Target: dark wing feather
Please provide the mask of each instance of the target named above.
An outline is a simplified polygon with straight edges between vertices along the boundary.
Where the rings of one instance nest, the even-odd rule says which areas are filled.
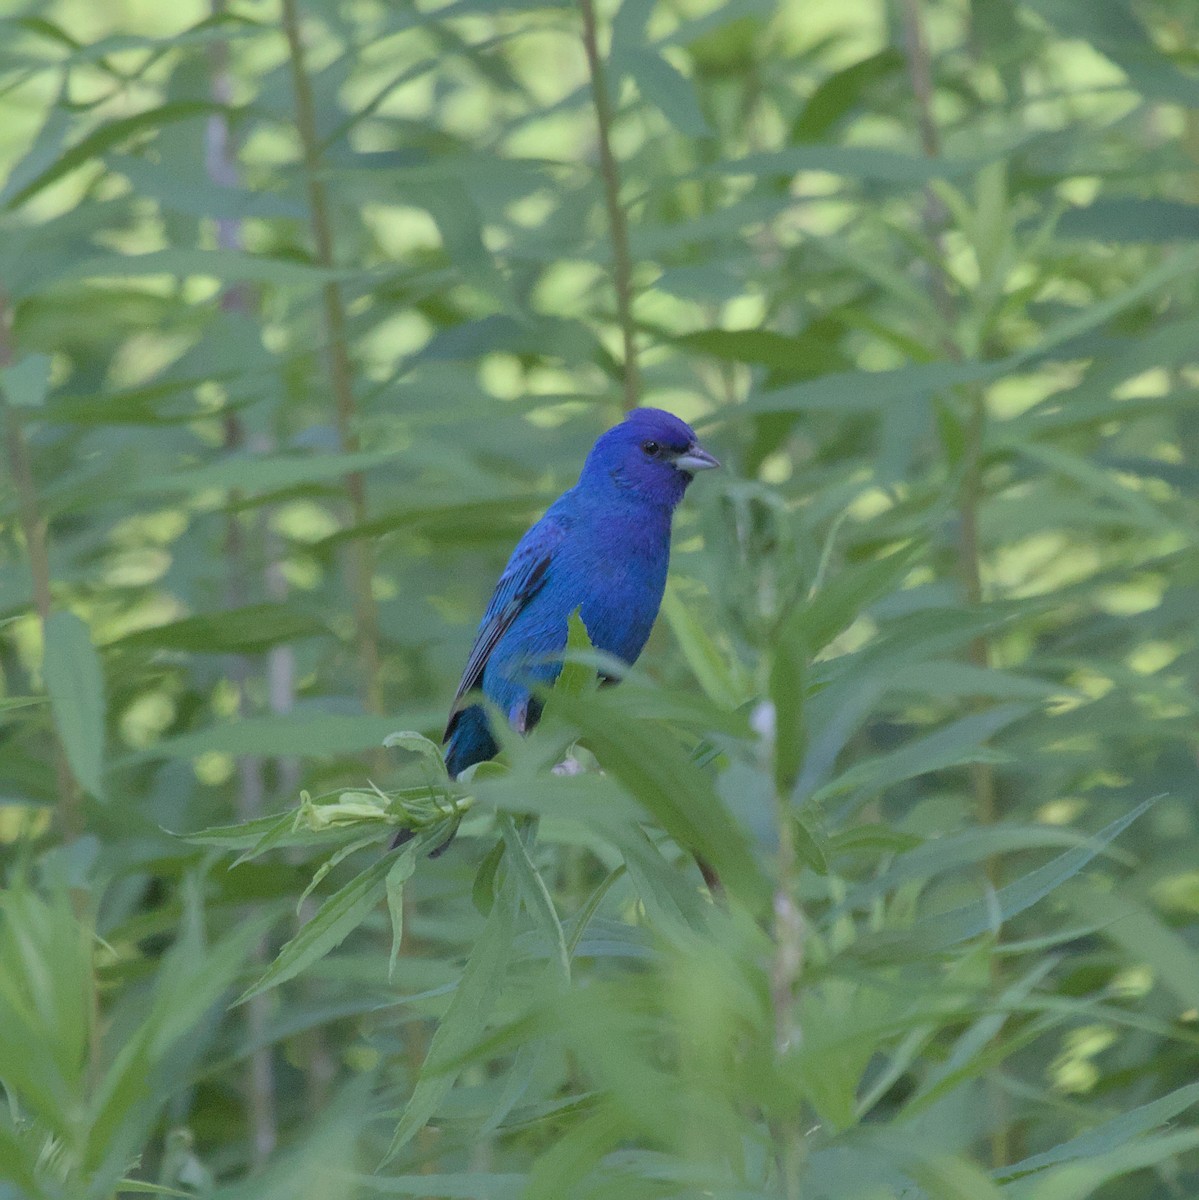
[[[442,740],[449,738],[460,714],[459,704],[467,694],[480,686],[487,662],[500,640],[520,613],[545,583],[555,552],[566,535],[566,522],[548,515],[528,531],[518,545],[499,580],[483,618],[451,707],[450,717]]]

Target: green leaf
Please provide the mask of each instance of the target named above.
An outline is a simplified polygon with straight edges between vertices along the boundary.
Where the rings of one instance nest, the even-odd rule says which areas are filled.
[[[790,335],[763,329],[728,330],[708,329],[675,336],[672,340],[684,348],[727,362],[737,362],[768,368],[769,374],[764,386],[769,389],[803,378],[815,378],[844,368],[847,364],[826,322],[815,322],[800,334]]]
[[[990,667],[983,668],[967,663],[942,660],[922,663],[900,673],[891,683],[890,691],[943,698],[950,697],[983,697],[995,699],[1045,701],[1078,695],[1073,689],[1065,685]]]
[[[194,494],[211,489],[236,489],[249,495],[341,480],[350,473],[365,471],[394,462],[403,452],[391,449],[339,454],[275,455],[226,455],[219,461],[202,466],[186,468],[163,475],[151,475],[130,481],[129,490],[135,494]]]
[[[1158,796],[1146,800],[1090,838],[1085,845],[1068,851],[982,900],[939,914],[920,919],[913,928],[912,935],[922,946],[941,949],[998,928],[1001,924],[1029,908],[1076,875],[1094,859],[1104,848],[1162,798]]]
[[[338,849],[333,855],[319,866],[295,903],[294,909],[297,916],[301,915],[305,902],[312,893],[335,867],[346,858],[378,840],[374,835],[352,841]],[[268,846],[259,846],[250,854],[244,855],[231,866],[235,866],[246,859],[262,853]]]
[[[293,978],[334,949],[369,915],[385,892],[385,879],[395,864],[389,854],[378,859],[324,901],[318,910],[297,935],[285,944],[274,961],[255,984],[245,991],[236,1002],[239,1006],[252,998]]]
[[[804,693],[807,668],[807,648],[800,636],[784,633],[776,638],[770,662],[769,693],[774,712],[774,782],[779,795],[789,795],[794,787],[802,766],[807,743],[807,735],[804,723]]]
[[[106,708],[102,668],[86,624],[72,612],[60,611],[52,614],[47,622],[43,671],[56,726],[73,774],[85,790],[98,799],[105,799],[103,786]]]
[[[447,778],[445,763],[441,748],[431,740],[414,731],[397,731],[388,734],[382,741],[385,748],[398,748],[416,756],[432,765],[436,775],[443,779]]]
[[[226,284],[262,282],[282,286],[314,288],[352,278],[352,271],[328,269],[293,259],[275,258],[238,251],[179,248],[172,247],[133,255],[99,255],[82,259],[69,267],[69,277],[82,279],[157,276],[212,278]]]
[[[1088,887],[1085,896],[1074,897],[1072,905],[1076,914],[1086,920],[1100,923],[1102,936],[1122,949],[1131,962],[1147,964],[1153,970],[1155,981],[1173,993],[1182,1009],[1191,1009],[1199,998],[1199,954],[1185,936],[1167,926],[1153,911],[1130,896]]]
[[[783,150],[765,151],[722,160],[694,172],[706,176],[771,176],[790,175],[805,171],[823,172],[859,180],[902,185],[922,185],[937,178],[953,178],[973,173],[988,162],[988,158],[952,158],[943,156],[934,158],[899,153],[888,149],[864,146],[843,146],[821,145],[791,147]]]
[[[1159,243],[1199,240],[1199,205],[1150,197],[1104,197],[1083,208],[1069,209],[1059,220],[1057,230],[1061,236],[1095,240],[1107,243]]]
[[[296,818],[294,813],[287,812],[277,817],[264,819],[260,822],[248,822],[243,828],[248,833],[250,827],[261,832],[230,865],[231,870],[243,863],[259,857],[271,849],[286,843],[288,836],[296,830]],[[308,802],[308,792],[301,792],[302,803]],[[204,844],[213,844],[198,837],[190,840]],[[217,841],[215,844],[228,844]]]
[[[1052,352],[1101,327],[1129,308],[1153,296],[1177,280],[1193,278],[1199,268],[1199,247],[1188,247],[1168,256],[1165,262],[1141,276],[1137,281],[1110,298],[1099,302],[1051,327],[1038,342],[1012,356],[997,366],[1009,372],[1044,359]]]
[[[819,802],[865,787],[885,787],[932,772],[972,763],[1005,761],[1007,756],[987,746],[987,742],[999,731],[1027,714],[1028,707],[1018,704],[1008,704],[961,718],[934,732],[910,742],[889,753],[858,761],[816,791],[813,798]]]
[[[1093,1158],[1123,1145],[1166,1124],[1179,1114],[1199,1102],[1199,1083],[1183,1086],[1157,1099],[1117,1115],[1087,1131],[1047,1151],[1034,1155],[1001,1169],[1001,1178],[1014,1178],[1064,1162]]]
[[[300,198],[270,191],[218,184],[202,175],[199,162],[196,171],[181,173],[176,164],[155,162],[143,156],[110,153],[105,157],[109,169],[124,176],[138,195],[152,198],[172,212],[214,220],[263,220],[277,218],[301,221],[306,218],[306,208]]]
[[[749,684],[739,663],[724,653],[673,585],[668,584],[663,600],[661,610],[691,669],[709,699],[715,704],[725,708],[736,708],[749,697]]]
[[[629,878],[652,920],[655,928],[662,933],[683,930],[704,930],[707,922],[707,907],[696,889],[677,868],[668,862],[662,853],[639,827],[633,827],[618,842]]]
[[[495,882],[498,870],[506,851],[506,842],[502,838],[492,846],[482,861],[476,873],[472,886],[472,902],[481,915],[488,916],[495,901]]]
[[[214,751],[232,754],[294,755],[306,757],[351,753],[380,746],[387,735],[395,730],[396,718],[379,716],[350,716],[334,713],[297,713],[285,715],[248,718],[168,738],[127,756],[122,762],[131,763],[160,758],[192,758]],[[412,721],[431,726],[441,719],[441,709],[429,709],[427,721]]]
[[[1161,1167],[1172,1159],[1192,1151],[1199,1146],[1199,1129],[1193,1128],[1134,1140],[1120,1147],[1096,1152],[1086,1161],[1072,1161],[1025,1178],[1016,1180],[1006,1186],[1003,1195],[1014,1200],[1086,1200],[1108,1181],[1138,1171]]]
[[[393,982],[397,962],[403,934],[403,885],[411,876],[415,870],[417,859],[416,854],[418,842],[414,839],[405,848],[388,873],[385,880],[387,902],[392,929],[392,937],[388,968],[388,982]]]
[[[23,357],[19,362],[0,371],[0,388],[7,403],[20,408],[37,408],[43,404],[49,389],[52,361],[48,355],[34,354]]]
[[[328,629],[321,620],[292,606],[267,603],[225,610],[209,615],[198,615],[138,630],[112,642],[109,646],[127,649],[164,649],[202,653],[260,653],[276,645],[328,634]]]
[[[141,133],[159,132],[168,125],[226,112],[224,107],[210,101],[179,100],[111,121],[93,130],[58,156],[56,160],[23,185],[11,192],[7,186],[0,196],[0,203],[10,209],[20,206],[57,181],[110,149]]]
[[[634,80],[643,98],[658,109],[678,131],[688,137],[699,138],[710,136],[711,132],[701,110],[693,84],[662,56],[648,48],[631,48],[623,55],[623,65]]]
[[[498,821],[526,908],[541,927],[556,958],[564,982],[569,984],[571,976],[570,956],[564,931],[548,888],[531,857],[528,846],[518,831],[511,817],[506,814],[499,814]]]
[[[820,141],[861,103],[865,92],[873,86],[902,71],[905,64],[903,55],[893,47],[889,47],[830,75],[820,83],[808,98],[791,127],[790,142],[801,143]]]
[[[914,543],[885,556],[843,568],[825,583],[807,602],[800,605],[778,638],[799,638],[810,654],[816,655],[853,623],[865,608],[896,588],[911,570],[924,550]]]
[[[597,672],[585,659],[595,651],[587,630],[577,608],[569,615],[567,644],[562,666],[554,685],[553,691],[578,696],[594,689],[597,683]]]
[[[447,1010],[437,1027],[420,1073],[384,1158],[384,1163],[392,1160],[415,1134],[429,1122],[448,1095],[461,1068],[463,1056],[484,1031],[488,1015],[502,989],[510,958],[514,930],[518,892],[515,886],[504,886],[496,900],[484,928],[475,943],[460,981]]]
[[[355,831],[352,827],[334,825],[319,832],[308,829],[296,829],[296,811],[292,809],[285,812],[231,825],[211,827],[186,835],[176,835],[189,844],[211,846],[228,851],[250,851],[244,858],[252,858],[264,849],[276,846],[289,847],[301,845],[324,844],[351,836]]]
[[[835,853],[875,850],[887,852],[901,852],[915,848],[921,844],[921,840],[918,836],[893,829],[885,825],[867,823],[830,836],[829,841],[830,849]]]
[[[567,946],[568,955],[573,958],[586,929],[610,890],[627,872],[627,867],[622,864],[607,874],[594,890],[584,906],[574,918]]]
[[[796,816],[793,820],[793,839],[796,851],[800,860],[819,874],[826,875],[830,872],[823,837],[808,823]]]
[[[356,1181],[366,1194],[373,1193],[404,1197],[424,1198],[436,1196],[445,1200],[522,1200],[526,1193],[527,1176],[519,1173],[494,1171],[478,1172],[463,1172],[406,1174],[364,1177]]]
[[[119,1191],[137,1194],[148,1194],[183,1198],[183,1200],[194,1200],[194,1192],[181,1190],[167,1186],[126,1178],[122,1178],[119,1183]]]
[[[1072,829],[1040,824],[999,823],[994,825],[967,828],[961,831],[923,840],[873,827],[866,827],[860,839],[854,830],[838,836],[834,841],[837,849],[869,846],[885,852],[901,851],[893,860],[870,878],[851,886],[842,905],[833,910],[832,919],[851,908],[867,908],[879,897],[913,882],[925,882],[946,873],[1004,855],[1043,849],[1071,848],[1087,843],[1086,836]]]
[[[724,808],[707,775],[693,765],[676,741],[663,729],[627,718],[616,705],[599,694],[585,698],[557,696],[557,715],[571,722],[582,734],[604,769],[617,779],[646,808],[680,844],[703,857],[716,869],[730,892],[755,905],[767,904],[770,887],[742,829],[735,823]]]
[[[1132,86],[1147,99],[1193,107],[1199,106],[1199,80],[1192,73],[1181,70],[1158,49],[1153,38],[1127,0],[1028,0],[1029,6],[1058,30],[1063,37],[1086,41],[1125,72]]]
[[[1019,446],[1016,451],[1044,467],[1074,481],[1084,493],[1089,501],[1109,500],[1122,512],[1130,524],[1139,529],[1168,536],[1190,537],[1190,531],[1183,522],[1171,519],[1141,493],[1121,483],[1113,473],[1083,458],[1046,445],[1025,443]]]
[[[1005,363],[966,363],[919,363],[890,370],[864,372],[859,370],[826,374],[811,380],[755,394],[745,404],[737,406],[729,415],[733,419],[777,412],[807,412],[872,413],[907,406],[914,411],[918,405],[923,412],[930,394],[962,385],[984,382],[1004,373]]]

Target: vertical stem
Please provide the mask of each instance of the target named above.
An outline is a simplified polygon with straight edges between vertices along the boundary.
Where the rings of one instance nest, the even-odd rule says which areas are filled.
[[[903,31],[905,56],[909,78],[916,104],[922,151],[927,158],[934,159],[940,157],[940,137],[933,110],[933,82],[931,58],[918,0],[900,0],[901,23]],[[930,274],[930,283],[933,301],[946,327],[941,340],[944,349],[954,360],[962,357],[953,335],[956,314],[946,274],[939,261],[933,264]],[[924,202],[923,222],[927,236],[939,255],[942,250],[941,236],[947,215],[944,206],[930,184],[923,188]]]
[[[959,534],[957,548],[958,579],[967,606],[976,607],[984,600],[979,519],[983,499],[982,464],[987,418],[985,390],[978,386],[960,389],[968,406],[958,496]],[[930,158],[939,156],[940,139],[933,109],[933,71],[920,0],[899,0],[907,67],[916,106],[923,153]],[[947,354],[957,361],[963,356],[954,336],[956,313],[947,273],[938,258],[931,273],[934,302],[946,326],[943,341]],[[976,817],[982,825],[993,824],[997,817],[996,775],[990,763],[975,763],[970,773]],[[1013,1150],[1004,1096],[997,1087],[992,1089],[993,1129],[990,1140],[992,1165],[999,1168],[1011,1161]],[[935,250],[939,252],[947,213],[930,185],[925,187],[925,230]],[[980,634],[970,641],[966,655],[971,664],[985,669],[990,663],[989,639]],[[989,886],[997,886],[998,864],[994,858],[987,858],[984,867]],[[1000,980],[999,960],[991,958],[990,971],[993,986]]]
[[[6,452],[18,502],[18,517],[24,540],[31,574],[34,604],[40,622],[44,646],[47,626],[52,607],[47,535],[48,523],[40,511],[28,448],[19,415],[0,393],[0,403],[4,407]],[[84,830],[82,792],[70,768],[62,742],[55,728],[53,760],[57,797],[56,809],[63,838],[68,842],[75,840]],[[0,370],[11,366],[15,359],[11,327],[12,316],[7,297],[0,291]]]
[[[982,469],[983,446],[987,418],[984,392],[980,387],[968,388],[969,418],[966,429],[958,508],[959,515],[958,564],[964,598],[969,606],[976,607],[983,602],[984,592],[981,574],[981,549],[979,533],[979,518],[983,498]],[[976,810],[980,823],[991,824],[997,819],[995,771],[990,763],[975,763],[971,771]],[[966,653],[972,665],[985,669],[990,666],[990,646],[987,638],[981,634],[971,639]],[[992,857],[984,861],[988,879],[992,886],[997,885],[997,863]]]
[[[326,270],[335,267],[331,207],[326,189],[311,81],[306,71],[297,0],[282,0],[283,29],[288,43],[291,73],[296,106],[296,124],[302,147],[312,231],[317,263]],[[363,537],[354,537],[349,546],[364,704],[367,711],[376,714],[383,712],[377,608],[372,587],[374,564],[373,546]],[[352,379],[345,311],[337,283],[327,282],[321,289],[323,319],[330,390],[333,394],[340,448],[345,453],[357,452],[359,445],[355,424],[357,414]],[[354,470],[345,476],[353,524],[361,527],[368,513],[363,473]]]
[[[282,21],[288,49],[296,111],[296,126],[301,142],[313,241],[318,265],[330,270],[335,266],[332,211],[324,179],[324,169],[313,92],[305,64],[298,0],[282,0]],[[380,639],[377,608],[373,590],[374,552],[372,543],[361,536],[353,538],[348,546],[364,710],[375,715],[383,712]],[[355,424],[357,416],[345,310],[338,285],[330,281],[320,289],[329,383],[334,399],[339,442],[342,453],[354,453],[360,448]],[[309,1109],[322,1112],[327,1106],[336,1066],[321,1030],[315,1029],[306,1036],[305,1080]],[[288,711],[294,694],[294,658],[274,655],[268,662],[268,690],[273,711]],[[350,471],[345,478],[353,525],[364,525],[367,515],[366,483],[362,472]],[[267,587],[271,595],[283,595],[287,583],[276,565],[268,568]],[[293,759],[280,761],[280,780],[298,782],[298,766]],[[381,771],[386,762],[380,749],[374,760]],[[302,922],[311,916],[311,907],[300,912]]]
[[[273,1052],[267,1041],[271,1003],[267,996],[255,996],[246,1006],[246,1032],[248,1040],[258,1048],[251,1053],[246,1072],[245,1089],[252,1167],[261,1170],[278,1144],[276,1089]],[[236,187],[239,181],[236,155],[228,122],[221,112],[209,118],[206,131],[205,164],[208,177],[219,186]],[[242,607],[248,600],[247,578],[249,573],[244,534],[236,511],[227,513],[225,528],[225,555],[229,570],[225,599],[230,608]],[[244,754],[237,759],[237,814],[240,821],[250,821],[264,812],[266,791],[265,763],[259,754]],[[227,44],[218,40],[212,48],[210,89],[215,102],[228,106],[232,100],[232,85]],[[254,666],[246,654],[231,655],[230,675],[236,689],[238,714],[246,716],[250,708],[249,686]],[[250,316],[253,300],[246,285],[232,285],[222,292],[219,303],[223,312]],[[242,245],[241,224],[235,217],[217,219],[217,242],[222,250],[239,250]],[[237,414],[229,413],[224,419],[224,442],[227,452],[240,448],[245,434]],[[269,944],[265,933],[252,952],[252,961],[261,967],[269,960]],[[224,0],[212,0],[212,12],[217,16],[224,10]]]
[[[770,991],[774,1022],[775,1054],[781,1058],[800,1040],[801,1031],[796,1025],[794,1011],[803,964],[806,929],[804,918],[796,898],[798,867],[789,799],[781,790],[776,793],[776,815],[778,842],[775,890],[773,900],[773,927],[774,957],[771,970]],[[803,1150],[802,1132],[794,1125],[779,1124],[773,1132],[785,1200],[800,1200]]]
[[[959,496],[958,570],[964,598],[970,606],[977,606],[984,598],[978,518],[983,497],[982,460],[987,418],[985,392],[979,387],[964,389],[968,405]],[[916,103],[922,146],[927,158],[939,155],[940,138],[932,108],[933,85],[931,59],[922,19],[920,0],[900,0],[907,66]],[[935,263],[932,275],[934,298],[946,324],[946,351],[958,361],[963,356],[951,333],[956,314],[944,269]],[[990,824],[996,817],[994,772],[990,764],[977,764],[972,774],[978,819]],[[935,248],[940,246],[945,211],[930,188],[926,188],[925,228]],[[990,651],[987,639],[981,635],[970,642],[968,656],[973,665],[986,668],[990,663]],[[993,882],[994,864],[988,863],[988,873]]]
[[[254,1169],[263,1169],[277,1145],[278,1133],[274,1056],[266,1037],[270,1022],[271,999],[259,994],[246,1004],[246,1032],[248,1040],[258,1047],[250,1054],[245,1084],[252,1162]],[[265,764],[260,754],[242,754],[237,761],[237,816],[240,821],[251,820],[265,812]],[[226,519],[226,557],[230,568],[226,597],[230,608],[246,604],[246,550],[237,515],[231,512]],[[249,656],[239,654],[231,656],[230,675],[236,689],[238,716],[247,716],[250,710],[249,684],[253,673]],[[263,968],[270,958],[269,941],[264,933],[252,950],[251,962]]]
[[[627,217],[620,200],[620,175],[611,140],[613,116],[604,67],[598,44],[597,21],[593,0],[579,0],[583,26],[583,41],[587,58],[596,117],[600,163],[612,247],[614,288],[623,349],[623,407],[626,412],[638,406],[640,394],[640,382],[632,307],[633,298],[632,269]]]

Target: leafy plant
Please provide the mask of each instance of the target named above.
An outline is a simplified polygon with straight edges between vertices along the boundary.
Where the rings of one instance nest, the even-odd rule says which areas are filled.
[[[33,1197],[220,1196],[1037,1198],[1186,1196],[1196,1192],[1196,447],[1197,14],[1181,0],[847,0],[842,5],[725,3],[357,5],[340,0],[282,0],[278,8],[42,0],[0,17],[0,380],[7,468],[0,491],[0,1006],[0,1192]],[[648,653],[617,689],[598,689],[580,628],[541,727],[465,780],[448,781],[435,743],[474,623],[515,539],[572,477],[595,435],[635,402],[669,407],[698,425],[727,467],[681,509],[669,594]]]

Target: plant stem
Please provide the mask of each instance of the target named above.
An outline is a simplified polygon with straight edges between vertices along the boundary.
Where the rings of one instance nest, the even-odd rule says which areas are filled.
[[[302,147],[312,232],[317,264],[328,271],[335,267],[331,207],[324,180],[324,171],[311,82],[306,71],[297,0],[282,0],[283,29],[287,40],[296,110],[296,124]],[[364,536],[353,537],[349,547],[364,708],[373,715],[383,713],[378,616],[373,590],[374,558],[372,545]],[[322,285],[321,294],[329,382],[334,401],[339,442],[342,453],[354,453],[360,448],[355,426],[357,414],[349,352],[345,310],[337,284],[331,281]],[[353,525],[363,526],[367,515],[365,481],[361,471],[350,471],[345,477]]]
[[[979,522],[984,493],[982,470],[987,417],[985,389],[976,386],[960,389],[967,407],[957,503],[959,526],[957,545],[957,571],[965,605],[976,609],[984,600]],[[933,71],[920,0],[899,0],[906,61],[917,112],[923,152],[928,159],[940,156],[940,136],[933,109]],[[937,256],[931,270],[932,297],[945,326],[942,342],[948,356],[959,362],[963,356],[954,334],[957,314],[943,259],[942,233],[948,215],[935,192],[925,185],[924,228]],[[970,771],[976,819],[984,826],[997,820],[997,792],[995,771],[990,763],[974,763]],[[990,1144],[992,1166],[1000,1167],[1012,1160],[1012,1146],[1005,1098],[997,1086],[991,1088],[993,1123]],[[974,666],[984,669],[990,665],[990,646],[987,637],[980,633],[969,642],[966,659]],[[988,887],[998,885],[999,864],[993,856],[983,862]],[[991,986],[998,986],[1001,974],[999,960],[992,956],[990,963]]]
[[[901,23],[903,30],[905,59],[916,106],[922,150],[926,158],[933,159],[940,157],[940,136],[933,109],[933,81],[931,57],[918,0],[900,0]],[[934,304],[945,326],[941,341],[944,349],[953,358],[960,359],[961,354],[953,335],[956,316],[948,278],[940,259],[943,250],[941,237],[947,216],[944,206],[931,186],[926,184],[923,190],[924,204],[923,222],[926,234],[939,255],[930,272],[930,285]]]
[[[18,515],[30,568],[34,605],[39,618],[44,646],[52,605],[51,580],[48,550],[48,521],[41,513],[27,444],[19,415],[0,393],[0,402],[4,409],[7,458],[17,497]],[[70,768],[62,742],[55,727],[53,758],[59,824],[64,841],[73,842],[84,830],[82,791]],[[7,297],[0,291],[0,369],[11,367],[15,359],[11,327],[12,316]]]
[[[600,166],[612,248],[614,289],[623,350],[623,408],[627,412],[638,406],[641,388],[632,307],[633,301],[632,268],[627,217],[620,200],[620,175],[611,140],[613,116],[604,67],[598,44],[597,21],[593,0],[579,0],[583,27],[582,31],[596,116]]]
[[[957,550],[960,583],[966,604],[976,608],[983,600],[979,515],[983,497],[982,464],[987,418],[985,392],[979,387],[963,389],[968,407],[958,499],[960,529]],[[939,155],[941,141],[932,108],[932,67],[919,0],[900,0],[907,64],[918,115],[923,152],[930,159]],[[934,298],[946,324],[946,353],[960,362],[962,353],[952,334],[956,315],[946,272],[938,260],[932,272]],[[996,818],[996,787],[992,765],[979,763],[972,772],[977,815],[981,822],[991,824]],[[940,249],[945,213],[934,192],[926,187],[925,229],[934,247]],[[970,642],[967,655],[972,665],[985,668],[990,664],[990,646],[985,636],[979,635]],[[990,881],[995,882],[995,863],[988,859],[987,870]]]
[[[775,890],[773,900],[773,930],[774,952],[770,982],[771,1005],[774,1019],[775,1055],[780,1058],[801,1040],[801,1032],[794,1017],[799,981],[803,966],[806,925],[795,894],[798,882],[798,863],[788,796],[780,790],[776,794],[776,815],[778,842]],[[795,1123],[776,1122],[773,1130],[778,1164],[786,1200],[799,1200],[803,1150],[802,1133]]]

